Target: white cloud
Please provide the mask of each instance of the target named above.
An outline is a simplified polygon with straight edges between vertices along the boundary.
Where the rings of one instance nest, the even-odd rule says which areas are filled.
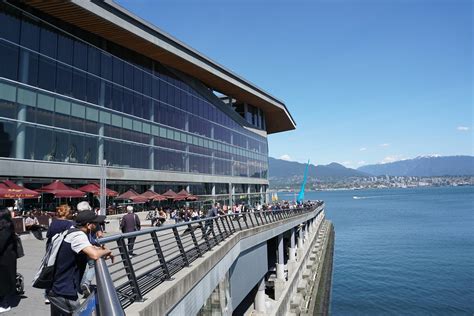
[[[352,161],[345,161],[341,163],[343,164],[342,165],[346,166],[347,167],[352,167]]]
[[[365,151],[368,149],[366,147],[362,147],[361,146],[360,151]]]
[[[403,156],[401,155],[394,155],[392,156],[386,156],[381,162],[382,164],[389,163],[401,160],[403,159]]]
[[[387,147],[391,145],[388,143],[384,143],[379,145],[381,147]]]
[[[458,126],[457,129],[459,131],[469,131],[470,129],[470,127],[464,126]]]
[[[284,160],[288,161],[291,161],[291,157],[287,154],[285,154],[281,156],[278,158]]]
[[[360,166],[366,164],[366,161],[358,161],[357,164],[358,165]]]

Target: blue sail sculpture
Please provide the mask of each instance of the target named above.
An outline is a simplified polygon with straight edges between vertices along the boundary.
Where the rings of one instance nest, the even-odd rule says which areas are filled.
[[[298,203],[302,203],[304,200],[304,191],[307,178],[308,168],[309,170],[309,164],[310,162],[309,159],[305,170],[303,182],[301,186],[301,189],[298,195],[297,202]]]

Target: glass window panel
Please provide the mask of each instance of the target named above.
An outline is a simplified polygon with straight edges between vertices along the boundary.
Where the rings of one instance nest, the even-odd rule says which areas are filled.
[[[69,38],[64,35],[60,34],[58,36],[58,54],[57,56],[58,60],[70,65],[72,64],[73,52],[73,41]]]
[[[88,72],[89,72],[96,75],[100,75],[100,67],[101,57],[100,53],[95,47],[89,46],[87,48],[87,66]]]
[[[91,134],[98,134],[99,125],[97,122],[88,120],[84,120],[84,131]]]
[[[87,94],[86,92],[87,98],[87,102],[95,104],[99,104],[100,81],[100,79],[96,77],[91,75],[87,75]]]
[[[111,124],[111,114],[107,112],[103,111],[100,111],[100,115],[99,120],[100,123],[109,124]]]
[[[35,142],[36,144],[35,137],[35,129],[37,129],[33,126],[27,125],[25,129],[25,158],[33,160],[37,158],[35,158]],[[0,144],[0,148],[2,147]]]
[[[86,119],[88,120],[97,122],[99,118],[99,111],[96,109],[87,107],[86,110]]]
[[[16,102],[16,93],[17,93],[16,89],[17,89],[15,86],[3,83],[0,83],[0,97],[1,99],[13,102]]]
[[[18,61],[19,51],[18,47],[12,45],[3,41],[0,41],[0,58],[1,62],[0,73],[0,77],[5,77],[14,80],[18,80]]]
[[[142,122],[135,120],[133,120],[133,130],[140,132],[142,131]]]
[[[56,154],[57,150],[55,141],[53,145],[53,133],[51,130],[40,128],[36,128],[36,134],[35,138],[36,142],[35,149],[35,158],[38,160],[54,161],[56,158]]]
[[[0,117],[5,117],[12,118],[16,119],[17,115],[17,104],[12,102],[4,101],[0,100]]]
[[[156,136],[159,136],[159,127],[158,127],[154,125],[152,125],[152,129],[150,130],[152,130],[152,134]]]
[[[143,73],[143,94],[147,96],[152,96],[152,76],[149,74],[145,73]]]
[[[82,105],[76,103],[72,103],[71,106],[71,115],[80,118],[85,118],[85,107]]]
[[[56,107],[55,111],[58,113],[69,115],[71,110],[71,103],[61,99],[56,99]]]
[[[15,154],[14,145],[16,134],[16,124],[11,122],[0,121],[0,157],[9,157],[14,158]]]
[[[78,70],[74,70],[73,73],[72,95],[76,98],[82,100],[86,100],[87,82],[86,77],[86,73],[82,71]]]
[[[119,86],[115,85],[113,85],[112,90],[112,109],[122,112],[123,110],[123,98],[124,100],[123,90],[124,89]]]
[[[173,139],[174,137],[174,135],[173,130],[169,129],[167,131],[167,138],[169,139]]]
[[[87,70],[87,46],[82,42],[78,40],[75,40],[73,45],[74,47],[73,65],[78,68],[82,69],[83,70]]]
[[[123,85],[123,67],[124,67],[123,63],[120,59],[113,57],[113,63],[112,61],[113,67],[113,81],[118,84],[121,85]]]
[[[104,103],[103,105],[108,108],[112,108],[112,85],[102,80],[101,83],[100,83],[104,90]]]
[[[72,72],[70,67],[62,64],[58,64],[57,69],[57,73],[56,92],[57,92],[64,95],[71,96],[72,92]]]
[[[106,53],[102,52],[100,53],[101,63],[101,77],[108,80],[112,80],[112,68],[113,70],[112,61],[112,56]]]
[[[20,44],[35,51],[39,51],[39,39],[40,39],[38,26],[25,18],[22,20],[21,27]]]
[[[133,70],[133,80],[134,86],[133,84],[133,89],[138,92],[142,92],[143,90],[143,71],[138,68],[135,67]]]
[[[70,134],[70,139],[68,152],[65,161],[71,163],[84,163],[84,157],[85,153],[84,148],[84,137],[80,135],[74,134]]]
[[[160,127],[159,128],[160,131],[159,136],[165,138],[167,134],[167,129]]]
[[[132,119],[125,117],[123,117],[123,128],[129,129],[132,130],[133,128],[133,126]]]
[[[53,58],[56,58],[57,52],[57,34],[49,29],[47,27],[43,25],[40,30],[40,50],[39,48],[40,53],[44,54]]]
[[[174,131],[174,140],[179,141],[180,141],[181,137],[180,133],[176,131]]]
[[[134,73],[132,65],[128,64],[129,63],[124,63],[123,70],[124,72],[123,77],[124,77],[123,81],[123,85],[128,88],[131,89],[133,89],[133,80],[134,78],[133,73]]]
[[[53,97],[39,93],[38,96],[37,104],[38,108],[39,108],[50,111],[54,111],[54,106],[55,100]]]
[[[51,91],[55,91],[56,83],[56,61],[55,61],[43,56],[40,56],[38,62],[38,86],[43,89]]]
[[[122,117],[118,115],[114,114],[112,114],[111,119],[112,125],[119,127],[122,127]]]
[[[133,112],[133,94],[130,90],[124,89],[123,96],[123,112],[127,113],[128,114],[132,114]]]
[[[15,43],[19,43],[21,21],[15,16],[9,14],[9,13],[2,10],[2,12],[0,12],[0,25],[3,27],[0,27],[0,37],[6,39]]]
[[[97,164],[98,156],[97,151],[98,153],[98,147],[97,138],[89,137],[84,137],[84,157],[82,162],[86,164]]]
[[[143,133],[150,134],[151,130],[151,128],[150,124],[146,123],[143,123]]]
[[[142,117],[146,119],[150,119],[150,115],[152,112],[152,103],[150,98],[145,97],[143,98],[142,99],[142,108],[143,112]]]
[[[143,117],[142,98],[142,96],[136,93],[134,93],[133,96],[133,105],[132,111],[133,115],[134,115],[138,117]]]

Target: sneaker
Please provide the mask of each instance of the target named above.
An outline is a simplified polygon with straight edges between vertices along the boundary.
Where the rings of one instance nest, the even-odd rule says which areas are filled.
[[[87,284],[83,284],[82,283],[81,288],[83,295],[83,297],[86,298],[91,294],[91,291],[88,285]]]
[[[49,305],[50,304],[50,300],[47,298],[45,298],[44,303],[44,304]]]
[[[0,307],[0,313],[2,313],[7,312],[11,310],[11,307],[9,306],[7,307]]]

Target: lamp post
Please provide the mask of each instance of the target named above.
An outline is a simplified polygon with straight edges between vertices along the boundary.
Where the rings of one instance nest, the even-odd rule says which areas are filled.
[[[99,195],[100,207],[99,214],[102,215],[106,215],[106,160],[104,159],[103,158],[100,164],[100,188]]]

